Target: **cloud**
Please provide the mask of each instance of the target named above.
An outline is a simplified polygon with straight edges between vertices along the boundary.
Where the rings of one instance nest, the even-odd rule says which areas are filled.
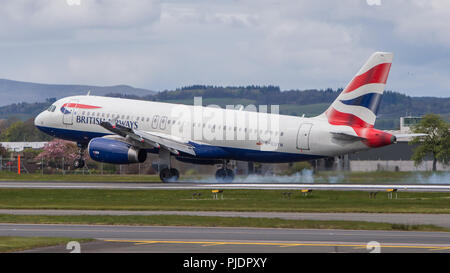
[[[450,26],[447,22],[450,15],[449,1],[429,0],[399,0],[383,1],[381,6],[369,6],[365,0],[282,1],[262,0],[186,0],[182,1],[130,0],[81,0],[81,5],[68,6],[66,1],[44,0],[5,0],[0,11],[0,60],[6,65],[0,66],[0,78],[55,83],[73,83],[103,85],[126,84],[157,90],[171,89],[192,84],[236,85],[255,84],[278,84],[282,89],[335,88],[344,87],[373,51],[393,51],[395,56],[388,88],[412,95],[426,95],[449,96],[450,83],[447,79],[450,69],[450,41]]]
[[[38,1],[30,0],[7,0],[2,2],[2,9],[0,9],[0,35],[7,36],[12,40],[15,38],[35,38],[39,35],[45,35],[44,38],[54,40],[60,37],[66,38],[66,34],[89,28],[95,29],[100,28],[106,30],[117,28],[132,28],[152,23],[159,19],[160,11],[160,1],[156,1],[148,0],[144,1],[134,0],[125,1],[119,0],[80,0],[80,5],[70,5],[64,0],[42,0]]]

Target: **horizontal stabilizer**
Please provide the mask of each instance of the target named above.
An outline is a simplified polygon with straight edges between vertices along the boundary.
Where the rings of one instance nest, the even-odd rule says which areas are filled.
[[[367,139],[356,135],[351,134],[347,132],[331,132],[334,138],[344,140],[353,141],[357,141],[364,140]]]

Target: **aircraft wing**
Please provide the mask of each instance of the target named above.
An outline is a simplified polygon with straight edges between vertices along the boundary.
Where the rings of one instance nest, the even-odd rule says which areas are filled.
[[[196,155],[193,147],[188,141],[165,134],[145,131],[132,129],[118,124],[114,124],[110,122],[105,121],[100,123],[100,126],[118,135],[123,137],[127,140],[135,143],[139,145],[147,144],[152,147],[165,149],[176,155],[180,155],[180,152],[184,152],[192,155]]]

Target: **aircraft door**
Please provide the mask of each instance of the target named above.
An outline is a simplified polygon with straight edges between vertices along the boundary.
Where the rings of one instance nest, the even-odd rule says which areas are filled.
[[[310,148],[309,144],[309,140],[311,129],[313,125],[314,124],[308,123],[305,123],[301,124],[298,132],[297,141],[297,149],[304,150],[309,150]]]
[[[78,102],[78,101],[73,100],[75,101],[70,101],[69,103],[65,103],[62,107],[61,110],[63,114],[63,124],[70,125],[72,125],[74,116],[75,116],[76,106]]]

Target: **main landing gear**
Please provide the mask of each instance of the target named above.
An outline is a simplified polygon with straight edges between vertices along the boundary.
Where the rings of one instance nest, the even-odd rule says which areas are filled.
[[[160,168],[159,175],[162,182],[176,182],[179,178],[179,171],[176,169],[171,167],[171,156],[170,152],[164,149],[161,149],[159,153],[159,157],[158,168]]]
[[[234,179],[234,172],[230,169],[227,168],[227,161],[224,161],[221,168],[217,170],[215,176],[217,181],[220,182],[232,182]]]
[[[76,169],[82,168],[85,166],[84,153],[86,148],[87,147],[79,144],[78,144],[79,150],[79,157],[74,161],[73,166]]]
[[[160,172],[160,179],[164,182],[176,182],[179,178],[179,172],[177,169],[173,168],[163,168]]]

